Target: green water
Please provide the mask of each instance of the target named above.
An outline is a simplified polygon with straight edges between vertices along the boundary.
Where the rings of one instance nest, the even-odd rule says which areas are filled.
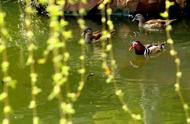
[[[146,124],[185,124],[185,116],[177,94],[174,90],[175,76],[175,66],[173,58],[170,56],[167,46],[165,51],[158,55],[149,57],[138,56],[133,53],[128,51],[130,40],[128,33],[131,32],[138,31],[136,24],[126,20],[114,19],[114,21],[116,32],[113,38],[113,46],[114,56],[117,62],[118,68],[116,71],[116,80],[119,88],[123,90],[125,94],[124,97],[132,111],[143,114],[143,119]],[[74,105],[76,113],[73,117],[74,124],[130,124],[139,123],[132,120],[129,115],[122,111],[120,103],[114,93],[113,84],[105,84],[105,76],[102,71],[101,66],[101,57],[100,59],[101,48],[97,46],[87,45],[85,47],[87,60],[86,63],[87,73],[91,73],[95,74],[86,81],[86,84],[81,96]],[[16,2],[9,1],[11,2],[1,2],[3,9],[7,14],[6,20],[7,26],[12,38],[8,45],[8,57],[10,64],[10,75],[18,81],[16,89],[10,89],[9,95],[10,103],[13,108],[14,112],[11,116],[11,124],[32,124],[32,113],[28,106],[31,99],[31,91],[29,75],[29,68],[25,64],[28,54],[27,50],[26,31],[24,25],[24,14]],[[52,81],[51,76],[53,72],[51,59],[49,59],[47,63],[43,65],[35,65],[36,70],[39,75],[38,86],[43,90],[37,98],[38,106],[38,113],[42,124],[54,124],[59,122],[59,111],[56,100],[50,101],[46,100],[52,89]],[[190,79],[189,75],[190,71],[190,23],[187,21],[182,21],[175,24],[173,29],[172,36],[175,40],[175,47],[179,53],[180,59],[182,60],[181,65],[183,76],[181,84],[182,86],[182,92],[188,104],[190,104],[190,98],[189,94],[190,90]],[[69,28],[73,30],[74,37],[70,41],[68,44],[68,49],[71,54],[71,58],[68,64],[71,66],[70,79],[70,88],[74,90],[77,86],[80,78],[76,70],[80,67],[80,62],[78,58],[80,54],[80,47],[77,42],[80,36],[77,24],[76,19],[72,18],[67,18],[70,23]],[[35,15],[32,20],[33,24],[32,27],[34,31],[36,40],[35,43],[38,48],[34,55],[36,59],[42,57],[42,52],[46,47],[46,40],[48,37],[48,17]],[[164,41],[166,37],[164,32],[148,34],[139,33],[137,38],[146,43]],[[86,20],[88,26],[93,28],[94,30],[101,29],[101,25],[95,21],[91,20]],[[3,120],[2,103],[0,103],[0,120]],[[0,85],[0,90],[2,93],[2,85]]]

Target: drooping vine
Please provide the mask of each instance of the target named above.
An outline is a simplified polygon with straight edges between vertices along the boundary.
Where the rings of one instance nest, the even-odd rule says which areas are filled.
[[[71,102],[65,97],[62,94],[64,86],[69,83],[68,80],[69,72],[70,68],[67,63],[70,57],[70,55],[67,49],[67,43],[68,39],[72,37],[72,33],[70,30],[66,30],[65,28],[68,24],[68,23],[64,18],[64,13],[63,9],[65,5],[66,0],[57,0],[59,1],[51,0],[53,1],[49,1],[45,4],[49,5],[47,7],[48,14],[49,12],[50,22],[49,26],[50,28],[50,33],[49,38],[47,42],[47,48],[44,52],[43,54],[43,58],[38,61],[41,64],[45,63],[50,52],[52,52],[53,55],[52,62],[53,60],[54,74],[52,75],[53,79],[53,89],[49,96],[48,97],[49,100],[56,98],[58,99],[58,103],[60,114],[60,121],[59,119],[60,124],[71,123],[72,123],[71,116],[75,111]],[[66,90],[65,93],[67,94],[70,90]]]
[[[176,65],[176,81],[174,85],[175,89],[175,90],[177,93],[179,97],[180,101],[182,104],[183,109],[185,113],[186,119],[187,124],[190,124],[190,116],[188,111],[189,107],[189,106],[185,100],[185,99],[182,93],[181,88],[181,80],[182,76],[181,65],[181,61],[179,57],[178,53],[175,48],[174,45],[174,40],[172,38],[171,34],[172,28],[171,24],[170,24],[166,26],[166,32],[167,42],[169,45],[170,50],[170,54],[174,59],[174,61]],[[165,9],[166,9],[162,14],[161,12],[161,16],[165,18],[169,21],[169,8],[174,5],[174,2],[169,2],[171,1],[167,0],[165,2]]]
[[[114,32],[114,27],[113,23],[111,19],[112,10],[110,7],[110,0],[104,0],[99,6],[100,11],[101,9],[102,15],[102,20],[101,18],[102,24],[102,38],[101,36],[103,49],[102,56],[103,63],[102,61],[102,67],[106,76],[107,76],[106,82],[109,83],[113,83],[115,91],[115,93],[119,100],[122,105],[122,109],[126,112],[135,120],[141,120],[142,122],[142,118],[140,114],[136,114],[131,111],[128,106],[124,99],[124,94],[122,90],[118,87],[115,78],[115,72],[117,68],[116,64],[116,60],[114,58],[113,51],[113,47],[111,37],[113,30]],[[110,63],[109,61],[110,59]]]
[[[3,76],[2,74],[2,79],[1,83],[3,84],[3,91],[4,92],[0,93],[0,101],[3,102],[4,105],[3,106],[4,119],[2,120],[2,124],[9,124],[10,122],[10,115],[12,111],[12,109],[9,102],[9,87],[10,87],[14,88],[16,83],[9,74],[9,70],[10,64],[8,60],[8,55],[7,50],[8,44],[7,46],[9,39],[10,41],[10,35],[6,27],[5,22],[5,18],[6,14],[5,13],[1,11],[1,7],[0,10],[0,53],[2,57],[1,69]]]
[[[28,58],[26,64],[26,65],[30,66],[30,73],[31,89],[31,98],[32,96],[29,106],[29,108],[32,109],[33,120],[33,124],[39,124],[40,120],[37,113],[37,102],[36,97],[41,91],[41,89],[36,85],[38,77],[38,75],[35,70],[35,64],[36,62],[34,56],[34,50],[36,50],[36,45],[34,43],[35,39],[34,38],[34,34],[32,30],[32,17],[34,13],[35,15],[35,10],[32,8],[31,3],[33,1],[29,0],[26,0],[25,11],[26,15],[25,18],[26,34],[27,41],[28,45]]]

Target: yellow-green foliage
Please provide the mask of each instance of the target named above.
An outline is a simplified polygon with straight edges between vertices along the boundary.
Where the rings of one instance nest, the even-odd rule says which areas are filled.
[[[0,95],[0,102],[1,100],[4,104],[3,113],[4,111],[4,119],[2,120],[2,124],[9,124],[10,122],[10,114],[12,111],[11,107],[9,103],[9,98],[7,97],[9,97],[8,93],[9,87],[13,87],[14,89],[15,85],[15,81],[13,80],[12,79],[8,72],[9,70],[9,62],[7,58],[7,53],[6,46],[7,48],[7,43],[9,40],[10,36],[5,26],[5,15],[7,15],[0,10],[0,52],[2,56],[1,70],[3,74],[3,82],[4,84],[3,91]]]
[[[130,116],[135,120],[141,120],[142,122],[142,116],[139,114],[134,114],[128,107],[127,103],[124,99],[123,96],[124,94],[122,90],[118,88],[118,87],[115,80],[115,71],[117,67],[116,64],[116,60],[114,59],[113,52],[113,47],[111,37],[111,32],[114,28],[114,26],[110,17],[112,13],[112,10],[109,5],[110,3],[110,1],[108,0],[106,2],[106,0],[100,4],[99,7],[99,8],[102,12],[102,20],[101,18],[102,23],[102,27],[103,37],[101,37],[102,43],[102,50],[103,48],[102,57],[102,67],[104,72],[107,76],[106,82],[109,83],[113,83],[115,91],[115,93],[119,100],[122,106],[122,108],[125,112],[129,113]],[[108,25],[108,29],[106,29],[106,25]],[[106,42],[108,39],[108,44],[106,44]],[[106,9],[106,5],[108,5],[107,7]],[[110,64],[109,62],[110,59]],[[107,21],[106,19],[107,17]]]
[[[28,58],[26,64],[26,65],[30,66],[30,73],[29,77],[30,75],[31,87],[31,100],[29,104],[29,108],[32,109],[33,120],[33,124],[39,124],[40,122],[40,120],[37,113],[37,102],[36,97],[41,91],[41,89],[37,87],[36,82],[37,84],[38,79],[38,75],[35,71],[35,64],[36,62],[34,58],[34,50],[36,50],[36,47],[34,43],[34,33],[33,33],[31,25],[32,25],[31,19],[33,15],[34,13],[35,15],[35,11],[30,4],[30,1],[27,0],[26,2],[25,11],[26,14],[25,21],[26,34],[28,46],[28,54],[29,52]]]
[[[176,81],[174,87],[175,85],[175,90],[177,93],[179,97],[182,104],[182,106],[184,110],[186,118],[186,122],[189,124],[190,124],[190,118],[189,113],[188,111],[189,107],[185,100],[181,91],[180,82],[181,82],[182,74],[180,66],[181,62],[180,57],[179,59],[178,52],[175,50],[174,45],[174,41],[171,36],[170,32],[172,31],[172,27],[171,25],[167,25],[166,29],[167,43],[169,44],[170,48],[170,55],[174,58],[174,62],[176,65]],[[166,0],[165,5],[166,3],[166,9],[162,14],[161,12],[161,16],[167,19],[168,21],[169,19],[169,8],[174,5],[174,2],[170,2],[169,0]]]

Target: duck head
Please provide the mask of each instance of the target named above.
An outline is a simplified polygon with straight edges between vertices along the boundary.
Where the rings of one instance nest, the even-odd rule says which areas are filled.
[[[90,43],[92,41],[92,37],[93,33],[92,29],[87,27],[87,28],[84,29],[81,35],[82,36],[83,36],[86,42]]]
[[[143,27],[145,22],[145,17],[144,19],[143,15],[139,14],[136,14],[132,21],[134,22],[135,20],[138,21],[138,25],[141,29]]]
[[[136,20],[140,22],[141,21],[145,22],[145,19],[142,14],[136,14],[132,21],[135,21]]]
[[[87,28],[84,29],[81,35],[84,37],[87,35],[89,35],[93,33],[92,29],[87,27]]]
[[[136,54],[139,55],[143,55],[146,48],[145,47],[140,41],[133,41],[130,48],[129,49],[130,52],[133,48],[134,49]]]

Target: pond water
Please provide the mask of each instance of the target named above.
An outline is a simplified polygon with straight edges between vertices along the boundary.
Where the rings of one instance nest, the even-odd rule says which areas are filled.
[[[186,120],[181,103],[177,94],[174,89],[175,77],[175,66],[173,58],[169,55],[169,51],[167,45],[165,51],[158,55],[145,58],[144,56],[138,56],[128,50],[130,41],[129,32],[138,32],[138,28],[136,23],[131,23],[128,19],[117,19],[113,19],[116,31],[113,37],[113,46],[114,56],[117,62],[117,66],[116,81],[118,85],[125,93],[124,98],[133,112],[143,114],[143,119],[146,124],[184,124]],[[101,68],[101,60],[100,56],[101,52],[101,48],[97,46],[86,45],[85,48],[87,59],[86,63],[87,73],[94,73],[86,82],[86,84],[81,96],[74,105],[76,112],[73,117],[74,124],[127,124],[142,123],[140,122],[134,122],[127,113],[123,112],[121,105],[117,97],[115,96],[113,84],[106,84],[104,75]],[[31,89],[29,75],[29,68],[25,64],[28,55],[27,48],[26,33],[24,25],[24,15],[22,12],[22,8],[15,2],[9,1],[11,2],[2,2],[3,11],[7,12],[6,20],[7,26],[12,38],[11,39],[8,45],[8,58],[11,64],[10,73],[11,76],[18,81],[16,89],[10,89],[10,96],[9,94],[10,103],[13,108],[14,112],[11,116],[11,124],[32,124],[32,112],[28,107],[31,96]],[[56,100],[48,101],[47,98],[52,90],[52,81],[51,76],[53,71],[51,59],[49,59],[46,64],[42,65],[35,64],[36,70],[39,75],[38,86],[44,91],[37,96],[38,108],[38,113],[41,119],[41,124],[54,124],[59,122],[59,111]],[[172,36],[175,40],[175,47],[179,53],[183,75],[181,83],[182,89],[182,93],[187,103],[190,105],[190,84],[189,80],[190,66],[190,23],[187,21],[181,21],[174,24]],[[73,30],[74,37],[70,41],[68,44],[68,49],[71,54],[71,58],[69,64],[71,68],[70,76],[69,80],[71,89],[73,89],[77,86],[80,77],[77,72],[80,66],[80,62],[78,58],[80,54],[80,47],[77,42],[80,36],[79,29],[75,18],[67,18],[70,23],[69,28]],[[48,37],[48,18],[43,16],[36,15],[32,18],[33,23],[32,27],[34,31],[36,40],[35,43],[38,48],[35,54],[35,58],[39,58],[42,56],[42,52],[46,47],[46,41]],[[166,41],[165,32],[160,32],[158,33],[149,33],[151,34],[138,33],[137,39],[139,39],[145,43]],[[91,20],[86,20],[87,25],[95,30],[101,29],[101,25],[95,21]],[[2,103],[0,103],[0,121],[3,118]],[[2,85],[0,85],[0,92],[2,92]]]

